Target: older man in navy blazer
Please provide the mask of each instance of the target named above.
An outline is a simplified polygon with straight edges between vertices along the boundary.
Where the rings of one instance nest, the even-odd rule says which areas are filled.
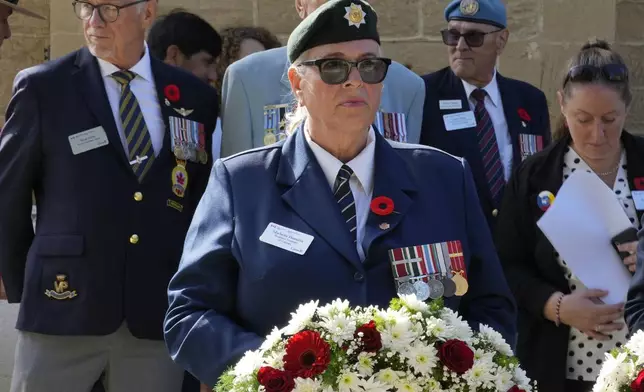
[[[483,323],[497,330],[512,343],[514,339],[516,310],[479,205],[469,166],[464,160],[431,147],[388,141],[373,128],[372,119],[378,108],[389,59],[379,57],[379,40],[376,12],[363,0],[331,0],[306,18],[291,35],[288,44],[290,84],[299,104],[290,120],[295,132],[284,141],[217,161],[187,237],[180,268],[169,285],[170,306],[165,323],[165,336],[172,358],[209,385],[214,385],[221,373],[248,349],[256,349],[273,326],[283,326],[297,305],[316,298],[323,303],[340,297],[349,300],[352,305],[386,305],[399,293],[414,293],[423,300],[444,296],[447,307],[458,310],[474,329]],[[439,254],[434,270],[429,255],[433,250]],[[327,58],[333,53],[347,63]],[[465,291],[464,279],[469,280],[469,291]],[[345,65],[358,61],[357,69]]]
[[[292,109],[294,98],[291,91],[287,74],[291,63],[288,59],[286,47],[255,53],[234,63],[227,69],[222,86],[222,158],[249,149],[271,144],[286,137],[285,116]],[[392,62],[384,84],[383,97],[378,111],[374,118],[377,129],[388,139],[402,142],[419,143],[425,89],[421,78],[400,63]],[[325,2],[324,0],[294,0],[299,17],[304,18]]]
[[[466,158],[471,165],[481,204],[489,224],[493,228],[505,184],[514,167],[527,157],[543,149],[551,140],[548,108],[545,96],[541,90],[527,83],[504,77],[496,69],[496,60],[502,53],[509,38],[506,10],[503,0],[452,0],[445,10],[445,18],[448,23],[447,29],[441,32],[448,51],[450,66],[434,73],[423,76],[426,88],[421,143],[439,148],[458,156]]]
[[[170,360],[162,340],[163,317],[167,308],[167,286],[178,265],[185,235],[195,208],[204,191],[212,163],[208,152],[217,117],[218,101],[216,91],[192,75],[151,57],[143,38],[156,13],[157,1],[120,2],[120,10],[108,1],[74,2],[75,13],[82,21],[88,46],[57,60],[22,71],[16,76],[12,98],[6,111],[6,124],[0,135],[0,267],[10,302],[21,304],[17,327],[19,331],[11,391],[88,391],[104,371],[108,392],[151,391],[179,392],[184,371]],[[30,216],[33,188],[38,208],[38,220],[34,234]]]

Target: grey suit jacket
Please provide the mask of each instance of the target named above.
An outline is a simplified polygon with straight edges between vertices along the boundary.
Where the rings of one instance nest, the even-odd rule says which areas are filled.
[[[286,110],[294,101],[287,75],[290,64],[287,57],[286,46],[266,51],[255,53],[236,62],[229,66],[224,76],[222,87],[222,125],[223,135],[221,156],[225,157],[249,149],[266,145],[285,138],[285,133],[280,123]],[[392,62],[385,80],[380,111],[374,122],[379,130],[386,138],[398,141],[413,143],[419,143],[425,92],[424,82],[420,77],[399,63]]]

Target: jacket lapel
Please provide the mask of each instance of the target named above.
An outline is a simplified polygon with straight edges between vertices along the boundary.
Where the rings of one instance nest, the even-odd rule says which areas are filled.
[[[413,202],[410,193],[416,192],[416,185],[410,174],[412,170],[402,158],[398,155],[394,149],[380,134],[376,133],[376,141],[374,163],[374,180],[373,199],[380,197],[387,197],[393,201],[394,212],[385,216],[377,215],[370,208],[365,228],[365,233],[362,245],[369,262],[369,252],[374,242],[384,235],[394,231],[404,218]]]
[[[85,46],[77,54],[75,65],[77,68],[74,75],[79,79],[77,83],[91,111],[97,119],[99,124],[103,127],[106,133],[110,144],[119,158],[121,162],[134,176],[124,150],[107,95],[103,79],[98,62]]]
[[[520,130],[523,128],[518,113],[520,103],[520,99],[515,90],[509,84],[508,80],[497,72],[497,82],[502,99],[504,112],[508,128],[509,133],[513,147],[513,167],[517,167],[521,162],[521,155],[519,139]]]
[[[276,179],[277,183],[288,187],[282,195],[283,200],[322,238],[360,271],[365,271],[346,225],[339,211],[331,189],[325,177],[323,172],[305,139],[301,125],[294,136],[286,141],[282,148],[282,157],[280,161]]]
[[[162,160],[165,159],[172,153],[171,142],[169,135],[170,131],[169,121],[169,117],[173,115],[178,117],[178,115],[171,106],[165,104],[166,99],[164,90],[167,85],[175,84],[169,74],[165,65],[158,60],[150,56],[152,74],[153,73],[157,95],[157,99],[161,109],[161,115],[163,118],[164,128],[162,148],[158,156],[150,169],[150,175],[145,178],[151,178],[155,170],[162,165],[157,164]],[[181,105],[177,105],[177,108],[181,108]]]

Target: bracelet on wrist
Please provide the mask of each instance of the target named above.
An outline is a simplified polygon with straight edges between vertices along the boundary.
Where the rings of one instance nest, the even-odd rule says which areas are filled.
[[[560,326],[561,322],[560,314],[561,304],[563,299],[565,295],[562,293],[561,293],[558,298],[556,303],[555,314],[555,324],[558,328]]]

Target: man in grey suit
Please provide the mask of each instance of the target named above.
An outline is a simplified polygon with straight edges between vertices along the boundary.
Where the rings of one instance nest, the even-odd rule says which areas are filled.
[[[286,133],[284,117],[294,101],[291,92],[287,72],[291,64],[288,60],[286,46],[252,54],[230,65],[224,76],[222,87],[222,107],[221,111],[223,136],[221,157],[225,157],[245,150],[270,144],[287,137]],[[375,126],[386,138],[401,142],[419,143],[425,92],[423,80],[417,75],[400,63],[392,62],[384,83],[380,110],[374,121]],[[302,20],[326,1],[326,0],[295,0],[296,9]]]

